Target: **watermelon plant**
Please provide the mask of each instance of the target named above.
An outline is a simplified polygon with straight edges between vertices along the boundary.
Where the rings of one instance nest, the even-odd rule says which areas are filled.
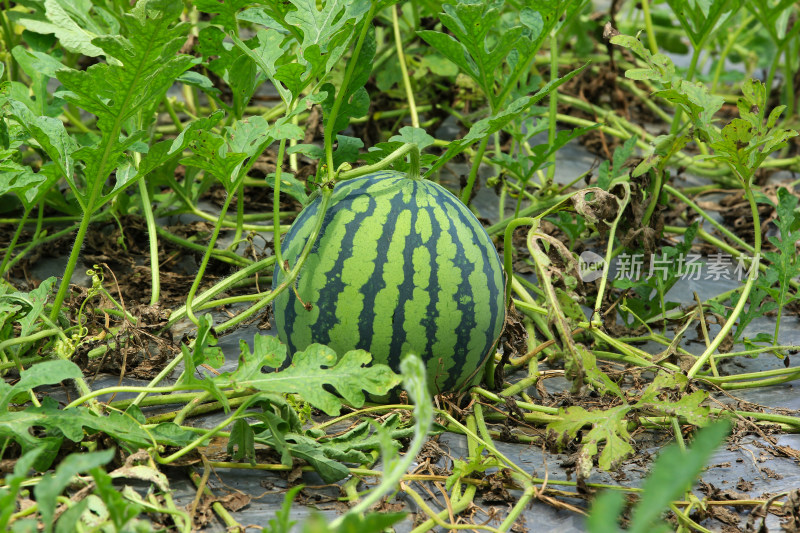
[[[245,531],[254,520],[268,532],[430,531],[435,529],[526,530],[550,507],[578,515],[591,508],[588,530],[617,530],[625,493],[640,500],[630,511],[630,530],[659,529],[666,509],[682,531],[714,529],[729,501],[712,489],[703,495],[689,488],[725,431],[714,419],[733,419],[732,439],[755,439],[776,458],[795,454],[768,435],[800,431],[789,388],[800,376],[792,333],[797,328],[800,218],[797,72],[800,68],[800,7],[792,0],[547,1],[409,0],[21,0],[0,9],[0,382],[0,529],[12,531]],[[798,492],[775,476],[734,509],[782,510],[788,531]],[[280,510],[244,493],[228,494],[242,470],[286,493]],[[671,441],[642,490],[624,476],[649,462],[647,450]],[[547,454],[542,479],[527,460],[533,448]],[[324,490],[337,517],[297,509],[325,505]],[[782,410],[751,406],[753,389]],[[598,483],[597,471],[617,471],[614,484]],[[188,479],[197,494],[173,490]]]

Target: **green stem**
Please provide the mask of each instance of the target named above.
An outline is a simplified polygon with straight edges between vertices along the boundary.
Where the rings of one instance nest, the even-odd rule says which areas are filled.
[[[275,256],[271,256],[251,264],[222,280],[196,297],[194,304],[196,306],[201,306],[212,299],[216,295],[226,291],[250,276],[268,268],[274,264]],[[186,316],[186,308],[185,305],[172,312],[168,321],[165,327],[167,329]]]
[[[157,229],[149,194],[147,184],[145,179],[140,179],[138,185],[142,203],[142,207],[147,227],[150,258],[151,280],[151,291],[150,305],[155,305],[160,298],[160,274],[158,250]]]
[[[349,85],[359,57],[361,49],[366,38],[368,32],[378,4],[377,2],[370,2],[370,7],[368,12],[364,19],[362,27],[352,55],[347,64],[341,87],[336,96],[328,118],[323,136],[327,167],[327,174],[330,181],[334,180],[336,176],[336,170],[333,165],[333,151],[332,147],[333,137],[337,132],[334,131],[337,117],[345,96],[348,92]]]
[[[747,28],[749,30],[754,19],[753,15],[749,15],[743,19],[741,23],[735,31],[729,34],[727,41],[717,61],[711,84],[710,93],[715,95],[719,80],[724,68],[725,61],[742,32]]]
[[[236,225],[233,238],[228,250],[235,252],[240,242],[243,231],[244,221],[244,180],[241,180],[236,190],[237,203],[236,216]]]
[[[163,101],[165,107],[170,118],[173,122],[176,128],[177,132],[182,132],[184,128],[179,118],[169,97],[165,95]]]
[[[664,184],[663,190],[680,200],[706,220],[724,235],[738,245],[747,251],[753,254],[753,247],[748,244],[718,222],[679,190],[673,187],[668,184]]]
[[[5,274],[7,266],[11,257],[12,253],[21,234],[30,212],[30,208],[26,208],[22,217],[17,226],[13,236],[5,251],[2,262],[0,265],[0,278]]]
[[[159,226],[155,226],[156,233],[167,240],[191,250],[202,253],[206,251],[207,247],[196,243],[173,234]],[[252,261],[228,250],[219,250],[215,249],[211,251],[212,256],[217,260],[229,263],[230,264],[240,266],[246,266],[252,264]]]
[[[707,348],[698,358],[686,375],[692,379],[703,367],[729,333],[747,303],[748,297],[759,271],[758,267],[759,263],[761,246],[761,228],[759,214],[753,193],[748,181],[744,179],[744,193],[750,205],[754,229],[754,250],[753,263],[750,268],[750,273],[737,303],[724,325]]]
[[[626,183],[622,183],[625,189],[625,198],[621,203],[618,199],[618,213],[613,222],[609,233],[606,253],[601,277],[599,278],[600,284],[591,320],[592,326],[601,326],[602,322],[600,315],[601,308],[609,271],[613,250],[615,234],[624,211],[630,199],[630,191]]]
[[[555,142],[558,110],[558,91],[551,91],[549,97],[548,120],[548,144],[552,146]],[[558,77],[558,66],[557,53],[558,49],[557,32],[554,28],[550,35],[550,79],[555,81]],[[554,180],[556,167],[556,153],[554,152],[549,159],[551,164],[547,169],[547,178],[542,187],[547,190]]]
[[[651,197],[641,221],[641,226],[645,228],[648,224],[658,202],[662,191],[666,184],[662,185],[664,171],[660,169],[653,170],[654,178],[651,188]]]
[[[419,119],[415,102],[413,91],[407,69],[405,55],[403,51],[403,42],[400,31],[397,13],[398,6],[391,6],[393,30],[397,54],[402,76],[410,113],[411,117],[412,127],[419,128]]]
[[[282,166],[285,152],[286,140],[281,138],[276,163],[273,194],[273,229],[280,227],[280,193]],[[273,245],[275,258],[280,269],[284,270],[281,248],[281,243],[280,230],[273,231]]]
[[[329,188],[323,186],[321,196],[321,202],[315,226],[296,264],[280,284],[261,300],[241,313],[215,327],[215,330],[220,333],[240,323],[259,311],[274,300],[279,293],[293,284],[306,260],[321,230],[325,214],[327,210],[332,192]]]
[[[192,285],[187,296],[186,305],[186,312],[187,316],[195,325],[199,325],[199,320],[192,311],[192,306],[193,300],[205,273],[206,268],[211,257],[211,252],[214,248],[218,236],[221,228],[224,215],[227,211],[233,196],[228,194],[221,209],[220,216],[216,223],[199,268]]]
[[[467,183],[461,195],[461,199],[464,204],[468,206],[473,188],[476,181],[481,162],[489,141],[489,136],[487,135],[482,139],[478,149],[473,159],[473,163],[469,174]]]
[[[519,499],[514,505],[508,515],[499,527],[499,531],[509,531],[517,522],[522,512],[528,505],[536,494],[536,489],[534,485],[524,478],[520,478],[516,476],[526,487]]]
[[[650,10],[649,0],[642,0],[641,5],[644,16],[646,31],[650,52],[654,55],[658,53],[658,47],[656,42]]]
[[[81,220],[75,240],[66,266],[65,271],[51,309],[50,319],[56,322],[63,303],[73,274],[77,264],[80,253],[80,249],[86,235],[91,219],[89,212],[84,212],[84,216]]]
[[[408,143],[402,146],[394,151],[381,161],[375,164],[362,166],[355,169],[340,173],[338,176],[338,181],[348,180],[376,172],[388,168],[392,162],[411,153],[411,162],[413,166],[416,156],[416,161],[417,169],[419,169],[419,151],[416,145]],[[417,170],[417,177],[419,174],[419,170]]]
[[[510,304],[512,296],[511,286],[514,278],[513,273],[513,246],[512,242],[513,234],[516,228],[526,225],[533,226],[538,225],[537,218],[525,217],[516,219],[510,222],[506,227],[504,235],[504,266],[506,277],[506,283],[505,287],[506,297],[506,307]]]

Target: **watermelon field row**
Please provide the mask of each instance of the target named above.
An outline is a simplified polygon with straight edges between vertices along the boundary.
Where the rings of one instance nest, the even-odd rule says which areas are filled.
[[[482,1],[474,0],[6,0],[0,13],[0,511],[0,529],[17,532],[263,531],[267,532],[504,531],[800,531],[798,352],[800,348],[800,136],[800,5],[793,0]]]

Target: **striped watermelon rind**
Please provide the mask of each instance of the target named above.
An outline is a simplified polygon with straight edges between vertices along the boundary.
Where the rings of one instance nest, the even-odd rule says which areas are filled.
[[[290,287],[276,297],[273,306],[278,335],[292,354],[315,342],[329,346],[341,355],[352,349],[365,349],[373,355],[373,363],[385,363],[398,372],[403,355],[413,351],[426,363],[429,389],[432,394],[461,390],[473,383],[488,355],[492,353],[505,321],[504,282],[503,266],[488,234],[472,213],[453,194],[432,181],[410,178],[396,171],[382,171],[336,184],[318,237],[295,283],[301,302]],[[293,267],[312,232],[321,203],[318,197],[301,212],[285,237],[282,247],[283,258]],[[273,278],[273,289],[282,282],[286,274],[276,265]]]

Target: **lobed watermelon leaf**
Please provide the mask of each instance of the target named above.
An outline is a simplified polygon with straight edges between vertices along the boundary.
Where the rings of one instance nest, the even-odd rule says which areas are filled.
[[[118,441],[122,447],[132,452],[138,449],[153,446],[154,440],[164,445],[177,446],[184,446],[195,438],[195,434],[172,423],[166,423],[146,430],[143,426],[144,420],[138,420],[130,414],[113,411],[106,415],[99,415],[85,407],[76,407],[66,410],[60,409],[53,398],[45,397],[40,407],[29,407],[21,411],[7,411],[0,414],[0,437],[13,439],[20,445],[23,451],[39,448],[44,448],[49,451],[38,457],[36,467],[40,470],[46,469],[55,457],[55,454],[64,438],[74,442],[83,440],[87,431],[91,433],[102,432]],[[46,437],[36,437],[32,431],[35,427],[47,429]]]
[[[335,351],[329,347],[313,343],[306,349],[295,354],[289,367],[278,372],[266,374],[252,375],[247,379],[238,381],[237,385],[273,393],[296,393],[312,405],[331,415],[339,414],[342,403],[338,397],[326,390],[324,386],[332,386],[351,406],[362,407],[365,400],[364,391],[377,396],[385,395],[402,380],[385,365],[366,366],[371,362],[372,356],[364,350],[353,350],[346,353],[338,360]],[[268,355],[263,353],[257,356],[265,357]]]
[[[631,408],[627,405],[622,405],[606,410],[594,410],[588,411],[578,406],[573,406],[566,409],[559,409],[559,415],[563,418],[548,424],[547,428],[560,434],[564,434],[571,438],[575,438],[579,430],[588,425],[592,429],[582,437],[582,447],[581,456],[590,459],[598,453],[599,443],[606,443],[599,457],[599,465],[604,471],[610,469],[635,451],[629,443],[631,437],[627,429],[627,421],[625,416]]]

